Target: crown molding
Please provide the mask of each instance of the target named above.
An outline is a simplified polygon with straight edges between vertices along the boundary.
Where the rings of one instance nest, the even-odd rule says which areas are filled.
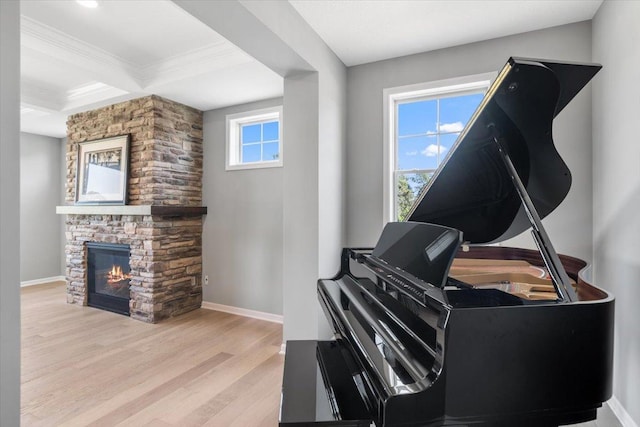
[[[21,104],[33,108],[42,112],[64,112],[69,113],[77,108],[81,111],[86,110],[86,106],[106,102],[107,105],[120,97],[130,95],[130,93],[101,83],[95,83],[84,85],[69,91],[61,91],[35,80],[24,77],[21,78]]]
[[[55,62],[87,71],[95,78],[113,87],[128,91],[137,91],[141,89],[138,67],[130,62],[98,47],[73,37],[65,33],[25,16],[21,16],[21,48],[25,54],[37,55],[45,57],[49,61]]]
[[[136,68],[135,64],[96,46],[76,38],[54,28],[28,17],[21,15],[21,44],[44,53],[49,53],[51,49],[64,51],[71,55],[82,57],[93,62],[98,62],[104,65],[132,70]]]
[[[160,85],[206,73],[234,66],[250,63],[256,60],[226,40],[187,51],[147,65],[139,70],[143,84],[146,88]]]
[[[100,88],[60,100],[61,108],[74,108],[82,104],[83,99],[95,100],[100,94],[115,96],[124,92],[139,92],[152,89],[156,87],[222,69],[254,62],[253,58],[228,41],[224,40],[200,47],[148,64],[135,64],[98,47],[78,39],[40,22],[25,16],[21,16],[21,43],[24,54],[43,56],[52,64],[84,70],[91,78],[105,84],[108,88]]]
[[[105,101],[112,103],[111,101],[118,97],[130,94],[129,92],[110,86],[100,82],[93,82],[67,91],[66,96],[66,102],[64,106],[64,110],[67,111],[75,109],[82,109],[88,105]]]
[[[64,107],[65,99],[64,93],[47,86],[42,85],[41,83],[25,77],[21,77],[20,90],[21,104],[23,104],[34,107],[39,110],[49,112],[55,112],[60,111]]]

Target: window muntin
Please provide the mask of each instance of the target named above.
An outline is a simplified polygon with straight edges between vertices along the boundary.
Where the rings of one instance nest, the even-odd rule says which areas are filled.
[[[240,144],[241,148],[240,159],[241,163],[276,161],[279,157],[279,122],[277,121],[267,121],[258,123],[240,124],[241,132],[240,130],[241,139]]]
[[[227,116],[227,157],[226,170],[274,167],[282,166],[283,149],[282,138],[282,107],[274,107],[267,109],[254,111]]]
[[[441,91],[431,90],[428,95],[407,93],[394,96],[393,109],[393,120],[394,124],[393,141],[392,185],[393,191],[392,199],[393,205],[392,220],[405,220],[409,211],[421,189],[428,181],[451,149],[466,124],[481,101],[488,86],[488,81],[474,87],[456,88],[458,90],[445,89]]]

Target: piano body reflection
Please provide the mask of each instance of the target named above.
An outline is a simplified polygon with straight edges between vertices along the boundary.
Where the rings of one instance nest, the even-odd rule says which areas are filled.
[[[600,69],[598,65],[511,58],[497,77],[448,156],[420,194],[406,222],[387,223],[374,249],[343,249],[340,272],[332,279],[318,281],[318,299],[335,333],[335,341],[288,341],[280,416],[280,426],[430,426],[453,425],[556,426],[595,419],[597,408],[611,396],[614,307],[613,296],[589,283],[581,274],[586,262],[556,253],[541,222],[565,197],[571,185],[571,174],[555,149],[551,136],[552,120]],[[538,251],[489,245],[517,235],[530,228]]]

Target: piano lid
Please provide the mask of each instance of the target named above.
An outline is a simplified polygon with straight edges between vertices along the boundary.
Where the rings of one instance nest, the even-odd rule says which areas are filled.
[[[584,64],[517,58],[510,58],[489,89],[476,111],[441,165],[419,195],[408,217],[408,221],[432,223],[451,227],[462,231],[464,241],[471,243],[490,243],[506,240],[527,230],[532,224],[499,150],[501,146],[512,162],[540,218],[544,218],[562,202],[571,187],[571,173],[555,148],[552,138],[552,121],[559,113],[602,67],[597,64]]]

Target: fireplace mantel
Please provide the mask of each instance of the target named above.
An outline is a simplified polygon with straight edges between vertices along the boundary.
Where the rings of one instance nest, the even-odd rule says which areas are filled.
[[[67,215],[130,215],[151,216],[174,217],[193,217],[207,215],[207,207],[201,206],[192,207],[188,206],[173,206],[151,205],[66,205],[56,207],[56,214]]]

